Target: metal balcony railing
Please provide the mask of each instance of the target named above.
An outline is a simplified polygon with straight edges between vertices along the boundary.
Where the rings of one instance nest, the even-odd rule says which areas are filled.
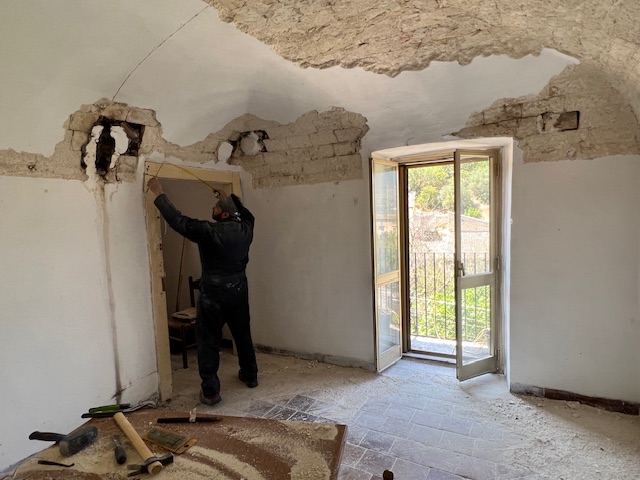
[[[437,339],[456,340],[455,321],[456,310],[455,301],[455,267],[454,254],[449,252],[424,252],[412,254],[409,260],[409,283],[410,323],[412,335]],[[490,286],[484,286],[463,291],[462,308],[463,342],[481,342],[490,328]],[[467,275],[489,271],[489,253],[465,253],[462,258]]]

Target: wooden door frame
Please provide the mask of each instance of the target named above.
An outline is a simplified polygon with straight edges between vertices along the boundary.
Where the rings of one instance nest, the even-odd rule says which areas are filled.
[[[161,401],[169,400],[172,396],[172,373],[168,329],[168,319],[164,281],[165,275],[162,245],[162,235],[161,216],[154,204],[155,196],[146,189],[147,178],[155,176],[161,179],[176,180],[204,181],[217,188],[240,196],[240,176],[238,172],[233,172],[217,170],[210,170],[167,163],[158,163],[146,160],[143,187],[145,191],[145,216],[148,244],[151,289],[152,311],[155,327],[156,351],[158,382],[158,390]]]

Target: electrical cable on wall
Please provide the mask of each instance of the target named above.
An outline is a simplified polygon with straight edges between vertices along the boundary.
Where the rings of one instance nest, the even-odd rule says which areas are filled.
[[[155,175],[150,175],[154,178],[157,178],[161,170],[165,165],[169,165],[174,167],[192,176],[201,182],[205,185],[210,189],[211,189],[214,194],[217,198],[219,195],[218,191],[209,184],[194,173],[188,169],[171,163],[166,162],[162,162]],[[145,191],[145,194],[148,190],[148,187]],[[146,176],[150,174],[145,173]]]

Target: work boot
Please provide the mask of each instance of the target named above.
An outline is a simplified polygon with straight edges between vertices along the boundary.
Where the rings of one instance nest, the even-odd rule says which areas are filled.
[[[245,379],[242,374],[242,370],[239,370],[238,377],[241,381],[245,383],[249,388],[254,388],[258,386],[258,382],[257,379],[249,380]]]
[[[221,402],[221,397],[218,392],[212,396],[205,396],[203,390],[201,390],[199,395],[199,399],[201,403],[212,406],[220,402]]]

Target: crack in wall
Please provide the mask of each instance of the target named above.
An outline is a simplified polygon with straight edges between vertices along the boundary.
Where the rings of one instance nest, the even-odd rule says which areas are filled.
[[[181,25],[173,32],[169,35],[161,42],[156,46],[139,62],[125,78],[112,97],[113,102],[117,96],[129,79],[140,66],[154,53],[161,47],[178,32],[187,25],[199,15],[210,7],[205,7],[184,23]]]

